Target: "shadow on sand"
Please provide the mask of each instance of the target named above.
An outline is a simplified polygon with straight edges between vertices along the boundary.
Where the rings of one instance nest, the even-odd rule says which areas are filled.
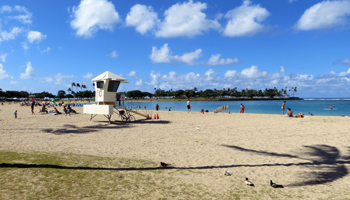
[[[103,129],[105,130],[110,129],[116,129],[114,130],[125,128],[130,128],[134,127],[133,124],[169,124],[170,122],[171,121],[157,120],[159,121],[145,120],[138,120],[131,122],[127,122],[115,121],[110,124],[108,124],[110,123],[87,126],[80,127],[73,125],[69,124],[65,124],[62,128],[54,129],[50,128],[46,129],[42,129],[40,130],[46,133],[49,133],[57,135],[72,134],[85,134],[90,133],[97,132]],[[97,122],[103,123],[107,121],[94,121]]]
[[[297,155],[288,154],[253,150],[231,145],[221,145],[230,148],[240,151],[253,153],[268,156],[280,157],[289,158],[295,158],[307,161],[305,162],[300,162],[280,164],[264,164],[261,166],[303,166],[309,168],[303,172],[298,176],[305,181],[287,185],[290,186],[297,186],[314,185],[328,183],[344,177],[349,173],[345,165],[350,163],[350,156],[341,156],[339,150],[335,147],[327,145],[323,145],[303,146],[301,153]],[[256,165],[248,165],[252,167],[256,167]],[[348,150],[350,153],[350,148]]]

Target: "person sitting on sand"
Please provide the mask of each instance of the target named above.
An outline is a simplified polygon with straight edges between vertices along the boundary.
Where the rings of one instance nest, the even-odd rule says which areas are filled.
[[[289,117],[293,117],[293,113],[290,108],[287,108],[287,116]]]
[[[48,113],[48,111],[46,109],[45,104],[43,104],[41,112],[45,112]]]
[[[56,107],[54,107],[54,113],[61,114],[62,114],[62,113],[58,111]]]
[[[310,112],[309,111],[310,116],[314,116],[314,114],[313,114]]]

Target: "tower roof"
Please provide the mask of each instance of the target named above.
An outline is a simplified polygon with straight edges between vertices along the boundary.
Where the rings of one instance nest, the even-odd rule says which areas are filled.
[[[127,83],[127,79],[126,79],[111,72],[107,71],[103,73],[92,79],[93,83],[94,82],[110,79],[111,80],[115,80],[119,81],[123,83]]]

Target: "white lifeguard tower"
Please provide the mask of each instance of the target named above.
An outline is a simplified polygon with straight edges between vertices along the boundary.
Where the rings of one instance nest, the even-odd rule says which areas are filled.
[[[95,98],[96,104],[92,105],[83,105],[83,114],[91,114],[90,120],[99,114],[103,115],[110,121],[111,117],[114,112],[114,109],[122,109],[126,111],[131,112],[143,116],[147,118],[147,116],[143,114],[125,108],[125,106],[117,105],[116,93],[121,83],[128,83],[126,79],[111,72],[107,71],[92,79],[95,86]]]

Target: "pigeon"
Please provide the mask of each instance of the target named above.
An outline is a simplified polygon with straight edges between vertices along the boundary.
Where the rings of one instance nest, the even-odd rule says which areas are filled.
[[[164,168],[166,168],[170,165],[172,164],[163,163],[165,162],[160,162],[161,166]]]
[[[272,182],[272,180],[270,180],[270,185],[274,188],[284,188],[283,185],[279,185],[275,183]]]
[[[246,179],[245,183],[246,185],[254,187],[254,184],[248,180],[247,176]]]
[[[226,171],[225,171],[224,175],[229,176],[233,175],[232,174],[232,172]]]

